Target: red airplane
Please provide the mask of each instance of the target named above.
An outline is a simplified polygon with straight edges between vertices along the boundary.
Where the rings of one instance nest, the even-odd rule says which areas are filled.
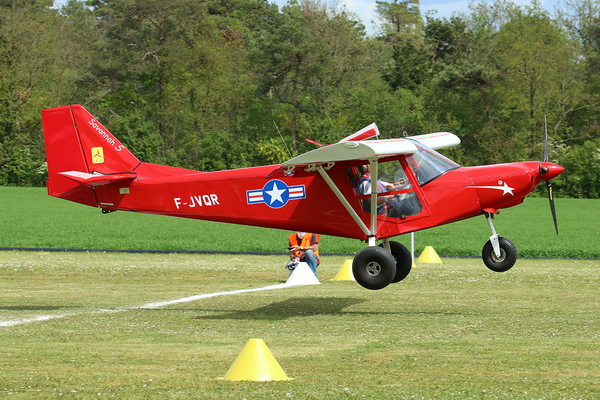
[[[565,169],[547,160],[483,166],[462,167],[434,150],[456,146],[461,142],[454,134],[443,132],[386,140],[371,139],[380,135],[375,123],[337,143],[317,148],[281,164],[212,172],[203,172],[142,162],[126,149],[108,130],[79,104],[43,110],[42,114],[49,178],[47,183],[49,195],[99,208],[105,213],[122,210],[307,232],[359,239],[369,244],[354,257],[352,269],[358,283],[367,289],[381,289],[408,276],[412,265],[411,254],[405,246],[388,238],[485,214],[492,234],[482,251],[483,262],[493,271],[502,272],[512,268],[518,253],[514,244],[496,233],[492,221],[498,210],[520,204],[542,180],[546,182],[555,226],[558,234],[550,181]],[[371,185],[371,176],[376,177],[376,184]]]

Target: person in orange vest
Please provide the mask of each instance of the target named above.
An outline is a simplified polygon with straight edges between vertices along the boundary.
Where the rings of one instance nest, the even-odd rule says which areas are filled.
[[[290,268],[290,264],[294,263],[293,267],[300,261],[306,262],[316,276],[317,274],[316,269],[320,263],[319,250],[319,245],[320,235],[306,232],[296,232],[289,235],[289,240],[290,262],[287,269],[294,270]]]

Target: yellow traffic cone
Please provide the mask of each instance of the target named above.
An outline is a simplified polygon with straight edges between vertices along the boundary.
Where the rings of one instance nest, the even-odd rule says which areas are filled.
[[[224,378],[225,380],[236,381],[273,381],[292,380],[287,376],[262,339],[250,339],[247,343],[230,368]]]
[[[350,260],[345,260],[344,264],[342,266],[336,275],[332,280],[350,280],[354,281],[355,279],[352,272],[352,261]]]
[[[440,264],[442,263],[442,261],[435,251],[432,246],[427,246],[416,261],[418,263]]]

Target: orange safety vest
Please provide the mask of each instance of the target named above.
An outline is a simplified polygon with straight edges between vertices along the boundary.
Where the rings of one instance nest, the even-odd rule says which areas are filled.
[[[307,247],[311,246],[312,238],[313,233],[306,233],[301,242],[302,243],[298,243],[297,233],[293,233],[289,235],[289,240],[290,246],[296,246]],[[314,252],[316,256],[319,263],[320,264],[319,250],[318,249]],[[297,256],[299,255],[303,256],[305,254],[301,251],[298,251],[293,254]],[[314,234],[318,244],[320,239],[319,234]]]

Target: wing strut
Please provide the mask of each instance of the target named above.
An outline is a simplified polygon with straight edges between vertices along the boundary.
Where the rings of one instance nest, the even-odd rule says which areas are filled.
[[[371,198],[370,202],[371,210],[371,230],[370,235],[374,237],[376,236],[377,220],[377,190],[378,164],[378,160],[374,158],[369,158],[369,162],[371,171]],[[375,179],[375,181],[372,180]]]
[[[316,169],[342,204],[363,232],[367,236],[375,235],[376,234],[371,232],[360,218],[356,212],[351,206],[347,200],[340,191],[324,169],[319,163]],[[377,164],[377,162],[374,163]],[[376,191],[376,185],[375,188]],[[376,221],[376,215],[375,218]]]

